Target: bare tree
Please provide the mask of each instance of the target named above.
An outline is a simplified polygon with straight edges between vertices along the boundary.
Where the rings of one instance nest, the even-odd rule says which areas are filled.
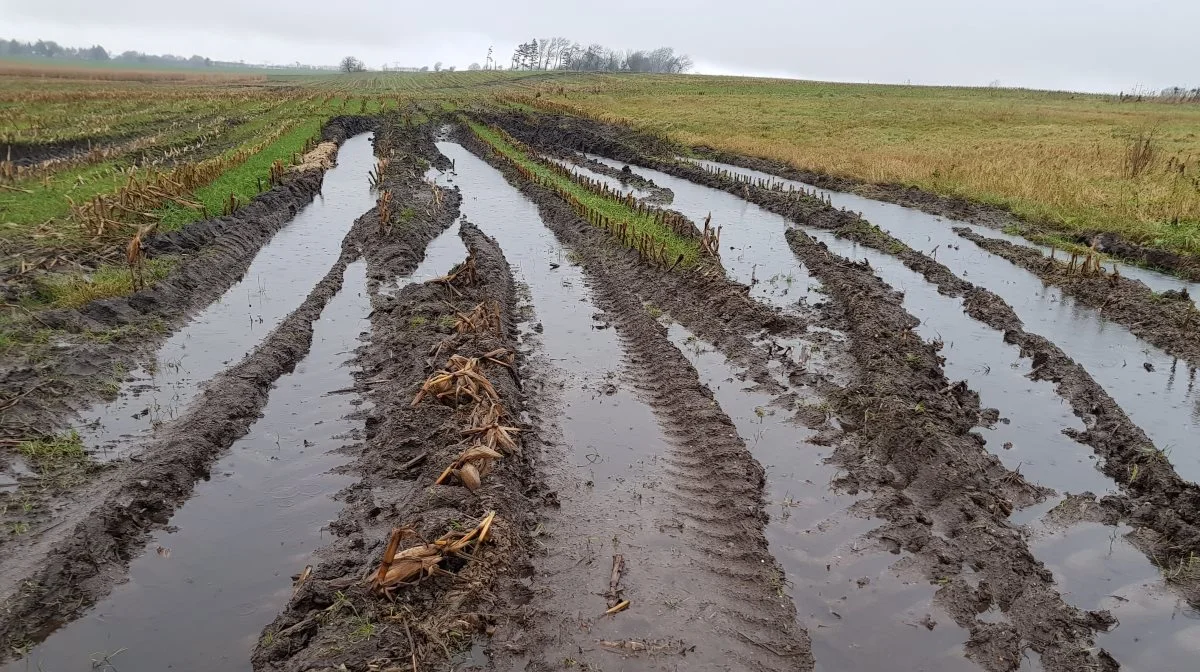
[[[475,62],[473,62],[467,67],[468,71],[477,71],[481,70],[481,67],[479,63]]]
[[[436,61],[433,67],[434,72],[440,72],[442,68],[442,62],[440,61]]]
[[[342,72],[349,73],[362,72],[366,70],[365,64],[360,60],[352,56],[343,57],[339,67]]]

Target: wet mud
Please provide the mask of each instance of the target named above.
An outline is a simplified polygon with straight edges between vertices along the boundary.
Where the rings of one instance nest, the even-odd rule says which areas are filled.
[[[121,670],[203,669],[248,670],[251,651],[261,628],[272,620],[291,592],[290,570],[308,565],[311,553],[328,535],[327,529],[338,508],[331,495],[349,483],[347,477],[328,473],[347,461],[338,449],[354,440],[362,422],[352,417],[361,402],[348,390],[355,382],[346,360],[352,356],[369,311],[362,260],[347,266],[343,286],[324,309],[314,327],[312,348],[295,369],[278,380],[259,419],[211,469],[210,477],[196,487],[195,493],[171,518],[169,528],[153,532],[143,553],[130,564],[129,579],[82,617],[56,633],[6,670],[81,669],[89,662],[106,664]]]
[[[1200,313],[1187,291],[1156,293],[1140,281],[1112,274],[1094,273],[1085,275],[1082,271],[1070,271],[1069,253],[1058,252],[1059,259],[1049,260],[1036,249],[980,235],[962,227],[954,227],[954,231],[960,236],[1034,274],[1048,284],[1052,284],[1082,304],[1098,310],[1103,316],[1125,326],[1138,337],[1195,366],[1200,362]],[[1076,265],[1083,265],[1082,258]]]
[[[954,274],[949,268],[853,214],[823,206],[820,200],[749,184],[739,184],[685,165],[677,170],[693,173],[695,179],[742,195],[801,224],[822,229],[897,258],[947,295],[962,297],[967,314],[1002,333],[1005,341],[1019,347],[1023,357],[1031,359],[1031,378],[1053,383],[1060,397],[1067,401],[1086,429],[1065,429],[1071,437],[1092,447],[1101,460],[1101,470],[1125,489],[1123,494],[1104,497],[1103,502],[1121,512],[1125,520],[1152,533],[1139,535],[1135,543],[1165,568],[1187,565],[1197,542],[1196,485],[1178,474],[1167,451],[1156,445],[1084,367],[1065,354],[1055,342],[1026,330],[1011,306],[989,289],[974,285]],[[1191,572],[1168,572],[1187,596],[1196,592]],[[1142,401],[1136,408],[1140,411],[1166,413],[1171,409]],[[1154,424],[1151,428],[1154,432],[1173,431],[1178,435],[1179,421],[1171,425]],[[1118,375],[1117,371],[1098,369],[1104,376]],[[1191,461],[1183,463],[1191,470]],[[1175,459],[1189,459],[1184,454]]]
[[[6,613],[0,621],[0,633],[9,651],[41,639],[60,624],[76,616],[102,596],[123,576],[128,562],[142,549],[147,533],[166,524],[177,507],[192,494],[196,479],[208,476],[214,460],[250,428],[267,401],[275,381],[305,356],[311,343],[313,323],[340,288],[346,266],[360,256],[363,247],[397,247],[387,263],[399,270],[415,268],[424,245],[450,222],[436,218],[415,218],[404,227],[380,228],[373,212],[357,220],[342,243],[339,257],[297,310],[288,315],[259,345],[240,362],[212,378],[202,395],[174,422],[164,425],[138,452],[138,459],[124,462],[73,492],[69,506],[56,508],[54,524],[29,537],[21,548],[5,555]],[[389,176],[388,183],[412,203],[426,204],[433,199],[428,186],[415,177],[405,181]],[[453,206],[454,194],[446,196]],[[386,147],[387,133],[380,140]]]
[[[529,518],[536,487],[527,458],[521,382],[511,369],[491,361],[483,369],[507,415],[504,423],[520,427],[518,447],[499,459],[474,492],[454,482],[436,486],[435,481],[466,447],[461,431],[471,410],[428,400],[412,403],[425,380],[451,356],[480,357],[500,349],[512,354],[514,292],[509,268],[497,244],[472,225],[463,222],[459,228],[464,245],[473,252],[476,281],[448,286],[440,281],[408,285],[393,296],[374,295],[370,342],[356,358],[363,370],[357,386],[373,406],[366,419],[366,437],[348,470],[359,480],[339,495],[345,506],[332,527],[338,539],[319,551],[311,577],[300,584],[282,614],[262,633],[252,659],[255,670],[296,670],[336,668],[364,669],[367,662],[385,667],[431,669],[449,664],[448,657],[470,648],[472,640],[495,628],[498,621],[530,598],[521,580],[534,521]],[[469,529],[490,511],[497,512],[488,543],[476,547],[468,558],[450,558],[441,567],[447,573],[424,577],[414,585],[396,587],[390,600],[373,593],[364,578],[377,567],[393,527],[410,527],[418,539],[435,539],[452,529]],[[455,333],[455,316],[485,301],[499,307],[499,331]],[[446,209],[438,217],[453,218],[458,211]]]
[[[626,664],[647,669],[725,669],[731,659],[749,669],[801,669],[811,666],[806,635],[796,626],[791,604],[777,591],[781,579],[762,538],[761,471],[689,366],[641,301],[627,291],[626,277],[611,275],[594,262],[617,249],[610,244],[591,245],[567,233],[587,226],[575,216],[548,206],[558,197],[539,188],[522,191],[535,202],[528,202],[497,172],[455,145],[440,145],[456,162],[455,182],[464,188],[464,213],[508,245],[515,271],[529,286],[533,324],[524,338],[531,348],[532,370],[544,370],[531,403],[541,439],[546,442],[541,463],[557,504],[545,514],[545,552],[534,560],[533,588],[540,599],[526,632],[501,630],[492,646],[501,669],[556,669],[566,657],[597,669]],[[620,594],[632,604],[613,618],[604,617],[613,555],[620,555],[626,569],[619,581]],[[471,214],[474,197],[491,206]],[[535,226],[539,212],[550,230]]]
[[[1093,651],[1095,633],[1114,624],[1106,612],[1085,612],[1065,603],[1047,570],[1034,557],[1007,517],[1013,509],[1030,505],[1048,494],[1004,466],[983,448],[981,437],[970,432],[979,418],[978,397],[963,385],[949,384],[942,372],[938,344],[925,343],[913,330],[918,322],[902,308],[900,296],[872,274],[869,267],[830,254],[825,246],[794,229],[787,233],[789,244],[836,300],[860,368],[860,378],[837,401],[843,430],[852,430],[836,444],[834,459],[848,470],[842,487],[869,491],[872,512],[891,523],[871,534],[920,556],[930,580],[946,580],[937,597],[958,623],[972,632],[966,652],[983,669],[1008,670],[1019,668],[1024,645],[1037,651],[1046,670],[1117,669],[1104,652]],[[995,604],[1007,617],[1007,623],[983,623],[975,617]],[[975,586],[963,576],[968,568],[979,579]]]

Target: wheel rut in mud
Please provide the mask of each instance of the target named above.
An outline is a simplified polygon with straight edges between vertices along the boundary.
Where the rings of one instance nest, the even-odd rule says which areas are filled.
[[[537,147],[547,148],[551,144],[577,151],[593,151],[641,165],[654,165],[660,169],[674,162],[648,158],[642,153],[642,148],[655,146],[655,140],[630,139],[630,131],[610,128],[595,130],[598,124],[577,120],[569,120],[561,122],[543,117],[532,123],[527,123],[529,118],[522,115],[511,115],[511,117],[492,117],[492,121],[502,119],[512,123],[501,123],[501,126],[520,139]],[[771,209],[768,203],[758,198],[763,192],[770,192],[751,184],[741,184],[727,185],[710,181],[711,176],[693,172],[686,165],[678,169],[681,176],[687,177],[698,183],[710,185],[749,199]],[[823,224],[825,228],[832,230],[840,229],[848,221],[845,214],[821,204],[813,209],[801,223],[811,227],[815,222]],[[884,234],[882,238],[877,239],[873,245],[866,241],[867,246],[878,247],[881,240],[884,245],[882,251],[887,255],[895,254],[908,247]],[[1002,326],[996,327],[980,314],[980,308],[968,312],[972,317],[992,326],[1005,335],[1005,340],[1012,342],[1012,331]],[[1089,510],[1086,504],[1081,508],[1091,511],[1089,520],[1096,519],[1112,522],[1112,512],[1096,515],[1106,509],[1093,505]],[[1026,350],[1028,342],[1055,347],[1053,343],[1039,337],[1029,337],[1026,343],[1016,343]],[[948,289],[951,285],[946,282],[962,283],[948,270],[943,278],[943,283]],[[1174,531],[1179,529],[1175,523],[1164,521],[1157,526],[1163,530]],[[1169,571],[1168,576],[1175,581],[1186,577],[1185,573]],[[1092,428],[1092,418],[1080,412],[1080,418],[1088,428]],[[1120,508],[1121,498],[1107,497],[1104,501]],[[1062,504],[1069,509],[1076,507],[1078,499],[1070,498]],[[1136,647],[1132,654],[1140,660],[1146,657],[1142,655],[1144,647]],[[1060,394],[1066,397],[1074,391],[1070,389],[1064,390],[1062,386],[1058,385]],[[1153,453],[1147,451],[1139,456],[1143,459],[1154,458]],[[1155,581],[1154,571],[1152,566],[1146,580]],[[912,268],[924,275],[928,268],[919,267]],[[1132,535],[1130,539],[1141,545],[1141,537]],[[1090,432],[1084,431],[1077,434],[1085,440]],[[1053,378],[1044,375],[1038,377],[1053,382],[1057,382]],[[1175,502],[1176,506],[1187,499],[1185,495]],[[1147,506],[1142,508],[1142,512],[1149,513],[1153,508]],[[1120,413],[1120,407],[1113,403],[1111,407]],[[1051,424],[1045,428],[1053,432],[1056,428]],[[1153,558],[1161,556],[1148,551],[1148,555]],[[1129,422],[1127,426],[1137,430],[1136,426]],[[1108,437],[1097,436],[1096,439],[1103,441]],[[1129,619],[1137,623],[1142,623],[1142,619]],[[953,290],[944,290],[953,295],[957,295]],[[905,259],[905,264],[909,264],[913,258]],[[1118,468],[1111,468],[1111,472],[1119,472]],[[1021,465],[1017,463],[1014,468],[1020,470]],[[989,312],[986,305],[981,312]],[[1039,547],[1046,547],[1046,543],[1039,543]],[[1077,368],[1086,376],[1081,366]],[[1097,454],[1103,456],[1103,452],[1096,450]],[[1058,508],[1053,513],[1058,518]],[[920,253],[916,253],[916,257],[924,257]],[[1020,328],[1020,320],[1014,322]],[[1138,455],[1130,450],[1130,456]],[[1148,531],[1148,528],[1138,528],[1142,531]],[[669,154],[660,148],[660,153]],[[984,621],[985,613],[979,616]],[[972,307],[972,303],[968,301],[968,308]],[[1043,363],[1040,356],[1038,364]],[[1118,602],[1105,600],[1114,604]],[[1098,390],[1102,395],[1104,390]],[[1114,531],[1111,536],[1118,533]],[[1069,424],[1064,429],[1070,428]],[[934,281],[931,276],[930,282]],[[1186,534],[1181,537],[1187,538]]]
[[[141,553],[147,533],[166,524],[177,507],[191,496],[197,478],[207,477],[215,459],[255,423],[278,378],[296,367],[309,351],[315,322],[342,285],[347,266],[361,255],[361,247],[380,246],[378,239],[393,236],[404,240],[388,261],[396,270],[414,269],[426,243],[450,222],[448,218],[422,217],[406,223],[402,230],[380,231],[373,213],[355,220],[344,239],[333,241],[335,261],[327,274],[317,282],[301,305],[278,324],[243,360],[209,380],[204,393],[174,422],[165,424],[139,448],[137,461],[123,461],[111,468],[105,477],[89,484],[75,507],[81,514],[62,513],[57,536],[41,535],[38,548],[6,558],[32,568],[25,573],[5,573],[13,581],[28,577],[6,601],[6,617],[0,623],[5,643],[15,645],[37,640],[108,593],[111,586],[123,576],[130,558]],[[385,178],[385,182],[415,205],[431,199],[429,187],[414,175],[407,183]],[[454,193],[445,196],[450,207],[457,206]],[[379,143],[386,148],[390,137],[385,133]]]
[[[545,445],[542,463],[559,508],[546,512],[545,555],[536,559],[533,584],[540,600],[518,653],[551,668],[566,656],[603,669],[626,655],[656,669],[684,664],[697,669],[723,668],[731,658],[749,669],[792,669],[810,666],[807,637],[794,623],[794,614],[762,536],[761,471],[685,360],[636,297],[623,288],[624,279],[596,271],[592,260],[613,250],[607,245],[573,245],[559,232],[578,229],[576,216],[546,208],[546,195],[529,203],[499,173],[455,145],[440,145],[454,159],[456,170],[450,179],[464,188],[464,214],[506,244],[510,261],[529,288],[536,328],[530,336],[534,371],[539,360],[549,368],[534,405]],[[617,585],[630,607],[612,617],[602,617],[613,555],[621,555],[625,569]],[[502,667],[519,664],[505,652],[518,645],[499,641],[492,645]],[[471,207],[477,197],[487,208]]]

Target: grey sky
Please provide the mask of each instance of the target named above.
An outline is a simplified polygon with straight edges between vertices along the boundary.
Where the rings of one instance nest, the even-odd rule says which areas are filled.
[[[819,2],[748,2],[741,0],[615,0],[581,3],[564,0],[460,0],[448,2],[370,0],[259,2],[239,0],[0,0],[0,38],[52,39],[69,46],[101,44],[114,51],[133,49],[154,53],[200,54],[225,61],[332,63],[351,53],[376,68],[384,62],[418,66],[440,61],[463,68],[473,61],[482,62],[491,43],[504,63],[516,42],[560,34],[584,44],[598,42],[617,49],[671,46],[694,57],[698,73],[757,74],[844,81],[984,85],[994,80],[1013,86],[1098,91],[1200,85],[1200,42],[1193,33],[1200,22],[1200,3],[1193,0],[967,0],[823,0]]]

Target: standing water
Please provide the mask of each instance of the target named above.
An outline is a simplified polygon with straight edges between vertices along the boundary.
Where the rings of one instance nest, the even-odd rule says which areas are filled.
[[[165,670],[250,671],[250,653],[262,628],[270,623],[292,593],[292,576],[311,563],[312,550],[330,540],[324,530],[341,506],[332,497],[352,480],[329,472],[348,461],[337,449],[350,441],[361,423],[348,417],[357,409],[357,395],[338,392],[354,385],[352,370],[345,365],[357,347],[359,334],[369,328],[364,263],[348,265],[342,290],[330,301],[315,324],[311,350],[292,373],[279,378],[260,419],[212,469],[213,478],[197,486],[194,496],[171,518],[171,528],[154,534],[145,552],[131,563],[128,581],[77,620],[50,636],[24,659],[5,665],[4,672],[107,670],[126,672],[161,672]]]
[[[819,283],[811,277],[791,252],[784,237],[785,227],[779,226],[779,216],[735,196],[651,170],[639,169],[639,174],[674,192],[673,207],[698,223],[711,215],[713,227],[720,227],[720,259],[730,279],[751,286],[751,297],[776,306],[789,307],[801,302],[820,300]],[[604,160],[611,165],[624,165]]]
[[[337,165],[325,173],[321,195],[298,212],[294,219],[261,248],[243,278],[167,340],[157,353],[154,364],[138,368],[128,375],[116,399],[82,414],[81,437],[99,460],[125,456],[129,437],[140,435],[176,417],[198,392],[202,383],[245,356],[287,315],[297,307],[340,255],[342,240],[356,218],[375,204],[366,177],[375,164],[369,133],[346,139],[339,151]]]
[[[1066,492],[1103,494],[1116,486],[1095,468],[1090,450],[1060,434],[1062,428],[1080,425],[1049,383],[1028,381],[1021,372],[1030,366],[996,331],[963,315],[960,301],[940,294],[933,285],[892,256],[837,238],[827,231],[805,230],[835,252],[850,259],[865,259],[886,283],[905,292],[904,307],[923,321],[918,330],[924,338],[943,340],[947,376],[965,379],[980,394],[983,405],[998,407],[1009,420],[984,431],[990,449],[1011,469],[1018,470],[1030,480]],[[1186,669],[1198,651],[1192,643],[1200,614],[1162,586],[1160,571],[1124,537],[1126,530],[1087,523],[1062,530],[1032,519],[1061,499],[1013,515],[1014,522],[1027,522],[1035,555],[1049,566],[1069,601],[1081,609],[1110,609],[1121,625],[1099,637],[1099,642],[1129,670]],[[1060,319],[1095,324],[1089,341],[1126,331],[1101,320],[1089,310],[1060,297],[1049,302],[1029,298],[1049,291],[1029,273],[958,238],[941,219],[917,211],[850,195],[830,193],[834,203],[863,213],[866,218],[916,249],[930,253],[936,246],[935,257],[965,278],[994,291],[1011,304],[1023,320],[1037,319],[1042,325]],[[1080,361],[1102,384],[1115,378],[1078,357],[1063,339],[1090,335],[1051,330],[1048,334],[1034,323],[1029,328],[1053,339],[1066,352]],[[710,165],[798,187],[802,184],[722,164]],[[1134,420],[1138,419],[1119,396],[1114,395]],[[1023,299],[1015,283],[1031,294]],[[961,241],[970,249],[956,249]]]
[[[1195,387],[1195,371],[1163,351],[1137,338],[1125,327],[1105,319],[1098,311],[1074,301],[1055,287],[1045,285],[1037,276],[958,237],[950,227],[966,224],[931,215],[921,211],[839,192],[827,192],[834,206],[861,213],[865,218],[913,248],[933,257],[962,278],[994,292],[1011,305],[1028,330],[1050,339],[1089,373],[1153,441],[1158,449],[1166,451],[1177,472],[1187,480],[1200,483],[1200,452],[1193,438],[1200,430],[1200,390]],[[702,162],[708,166],[809,190],[812,186],[725,164]]]
[[[751,657],[757,653],[736,637],[712,624],[729,620],[728,609],[712,604],[713,596],[729,588],[729,581],[706,568],[712,561],[683,539],[684,528],[699,524],[696,515],[711,516],[710,510],[682,510],[670,470],[672,451],[653,408],[634,390],[633,372],[627,369],[630,355],[595,303],[582,271],[539,218],[538,209],[493,168],[455,143],[439,142],[438,149],[454,161],[457,170],[440,178],[463,189],[463,215],[500,243],[516,279],[527,287],[534,315],[524,326],[522,340],[531,360],[538,362],[536,375],[526,378],[526,388],[539,400],[534,409],[541,432],[555,440],[542,458],[548,489],[555,491],[561,508],[547,515],[539,541],[545,548],[534,583],[553,610],[587,622],[586,628],[564,627],[546,651],[547,660],[578,660],[597,669],[622,669],[622,653],[596,646],[597,641],[684,641],[694,646],[683,663],[671,659],[666,668],[643,659],[636,669],[672,669],[677,663],[692,669],[727,669],[730,655]],[[602,618],[613,554],[623,554],[626,570],[620,582],[633,604],[617,618]]]

